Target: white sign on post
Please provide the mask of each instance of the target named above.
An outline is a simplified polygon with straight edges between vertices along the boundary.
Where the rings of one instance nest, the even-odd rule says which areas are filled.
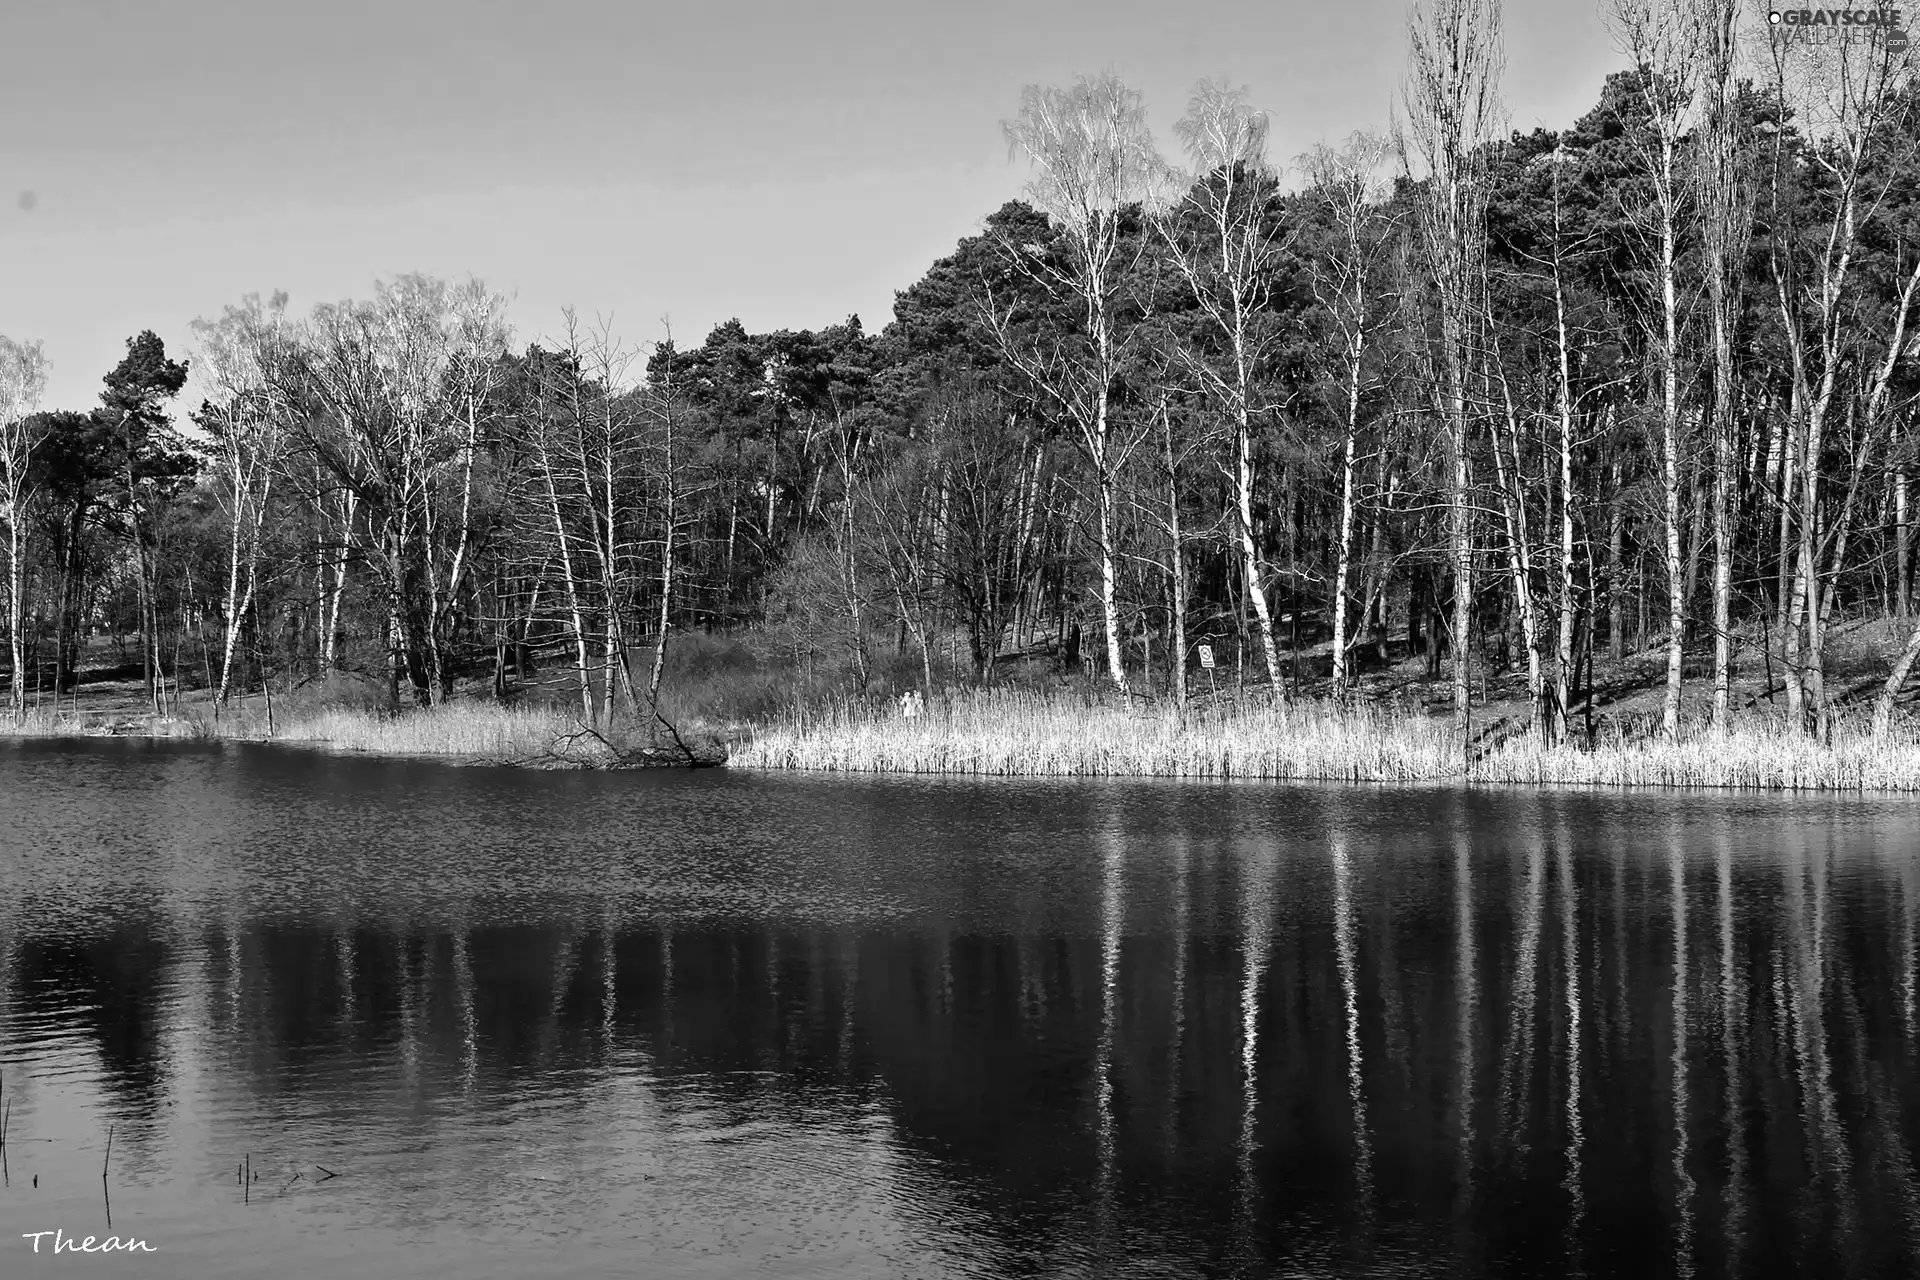
[[[1203,643],[1197,646],[1197,650],[1201,668],[1208,670],[1215,669],[1215,657],[1211,644]]]

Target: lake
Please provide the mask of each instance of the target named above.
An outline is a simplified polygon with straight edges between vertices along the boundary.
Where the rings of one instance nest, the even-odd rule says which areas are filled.
[[[703,772],[549,773],[336,757],[260,746],[98,740],[0,745],[0,1274],[170,1277],[1707,1276],[1920,1274],[1920,1080],[1915,1038],[1920,801],[1213,784],[858,779]],[[54,1253],[55,1233],[143,1242],[145,1253]]]

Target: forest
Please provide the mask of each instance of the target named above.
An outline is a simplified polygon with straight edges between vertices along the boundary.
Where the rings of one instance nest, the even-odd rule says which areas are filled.
[[[1027,186],[896,297],[892,319],[756,334],[729,320],[695,343],[665,331],[638,339],[568,312],[552,338],[516,343],[502,296],[480,283],[408,275],[300,313],[283,294],[210,302],[185,352],[139,333],[92,406],[44,407],[41,347],[0,338],[0,522],[5,532],[5,666],[15,722],[77,690],[95,636],[121,637],[152,712],[260,693],[357,687],[389,713],[462,699],[550,698],[588,727],[659,714],[677,646],[715,643],[792,672],[791,694],[858,700],[1046,678],[1179,707],[1226,682],[1272,701],[1367,699],[1394,670],[1428,683],[1462,736],[1497,680],[1547,747],[1591,730],[1601,672],[1649,654],[1659,736],[1677,741],[1761,712],[1821,744],[1854,704],[1873,737],[1905,731],[1901,694],[1920,645],[1913,590],[1914,442],[1920,404],[1920,105],[1905,36],[1880,25],[1822,33],[1772,26],[1737,0],[1618,0],[1608,11],[1623,57],[1590,110],[1558,131],[1505,126],[1499,0],[1423,0],[1411,11],[1404,87],[1390,125],[1280,158],[1247,92],[1204,82],[1171,129],[1181,154],[1163,156],[1141,96],[1113,72],[1025,92],[1003,129]],[[1864,683],[1838,678],[1830,641],[1862,618],[1890,622]],[[191,370],[202,403],[179,404]]]

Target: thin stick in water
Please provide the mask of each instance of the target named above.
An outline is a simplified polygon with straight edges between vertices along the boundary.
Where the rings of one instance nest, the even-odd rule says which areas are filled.
[[[110,1124],[106,1150],[103,1160],[101,1180],[102,1184],[103,1203],[105,1210],[107,1227],[111,1230],[111,1209],[108,1176],[114,1130],[114,1126]]]

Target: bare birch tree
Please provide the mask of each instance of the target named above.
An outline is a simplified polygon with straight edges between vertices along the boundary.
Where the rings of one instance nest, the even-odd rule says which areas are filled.
[[[912,635],[920,654],[924,697],[933,697],[931,654],[934,619],[939,602],[936,576],[930,560],[936,558],[938,541],[927,532],[939,522],[938,505],[928,503],[929,494],[939,483],[924,462],[908,462],[861,485],[860,494],[865,513],[863,522],[873,539],[875,557],[893,595],[902,627]]]
[[[1402,100],[1406,115],[1398,141],[1403,163],[1416,160],[1424,171],[1417,209],[1418,224],[1433,282],[1440,332],[1430,396],[1442,428],[1445,455],[1449,550],[1454,575],[1452,633],[1454,722],[1466,750],[1469,742],[1473,581],[1469,386],[1475,354],[1474,328],[1482,309],[1477,299],[1485,283],[1485,201],[1484,149],[1501,128],[1498,82],[1503,67],[1500,0],[1417,0],[1409,19],[1410,53]]]
[[[1158,400],[1156,416],[1160,427],[1165,494],[1164,526],[1168,548],[1168,667],[1170,692],[1176,707],[1184,712],[1188,699],[1186,618],[1189,608],[1189,578],[1186,550],[1187,535],[1182,527],[1180,483],[1186,454],[1192,448],[1191,441],[1183,441],[1184,448],[1177,451],[1167,394],[1163,387]],[[1280,687],[1276,667],[1270,667],[1276,692]]]
[[[1510,586],[1519,620],[1526,657],[1530,707],[1537,724],[1542,704],[1543,682],[1540,639],[1543,628],[1540,602],[1534,586],[1534,547],[1528,498],[1528,477],[1522,450],[1526,431],[1511,385],[1494,318],[1490,312],[1484,318],[1489,339],[1488,382],[1499,387],[1498,401],[1489,417],[1492,456],[1507,551]]]
[[[1714,636],[1712,728],[1723,735],[1728,729],[1732,659],[1732,575],[1738,492],[1734,443],[1734,409],[1739,387],[1733,340],[1744,288],[1743,265],[1751,236],[1753,196],[1744,152],[1737,77],[1740,0],[1690,0],[1701,84],[1699,123],[1695,131],[1697,210],[1705,270],[1713,367],[1712,398],[1708,422],[1712,446],[1713,632]]]
[[[1552,230],[1549,261],[1554,308],[1553,410],[1556,428],[1559,501],[1558,548],[1558,601],[1552,706],[1540,729],[1549,746],[1564,741],[1568,735],[1577,657],[1576,628],[1580,612],[1576,580],[1576,506],[1579,500],[1575,487],[1576,401],[1573,385],[1574,342],[1568,311],[1568,268],[1562,188],[1565,153],[1556,152],[1552,178]]]
[[[1338,477],[1334,583],[1330,604],[1332,627],[1332,681],[1335,697],[1345,694],[1348,676],[1348,588],[1352,570],[1363,396],[1371,336],[1381,317],[1373,263],[1378,250],[1376,226],[1381,216],[1379,170],[1390,154],[1390,143],[1383,136],[1355,132],[1341,148],[1317,147],[1305,160],[1310,189],[1323,205],[1332,232],[1326,249],[1309,260],[1314,298],[1333,327],[1339,403],[1335,407],[1341,441]]]
[[[8,628],[11,664],[9,676],[10,704],[16,725],[24,722],[25,624],[25,558],[27,551],[26,513],[32,493],[32,463],[44,432],[34,416],[46,384],[46,364],[40,343],[21,343],[0,334],[0,518],[5,520],[8,540]]]
[[[427,299],[439,299],[443,310],[434,335],[445,349],[440,410],[455,439],[454,454],[458,472],[457,512],[454,527],[436,539],[437,494],[427,492],[424,503],[425,557],[429,587],[428,652],[433,701],[442,700],[452,694],[453,675],[449,666],[458,620],[479,545],[485,537],[476,503],[476,478],[482,413],[499,378],[510,335],[503,316],[507,300],[472,279],[441,292],[428,288]],[[444,574],[436,556],[436,542],[447,544]]]
[[[303,343],[302,373],[327,412],[305,423],[304,444],[334,481],[355,492],[366,514],[367,551],[386,595],[390,698],[397,709],[402,681],[411,682],[416,702],[427,706],[443,699],[452,684],[446,647],[472,564],[478,536],[475,475],[482,411],[507,345],[503,299],[474,280],[460,286],[418,275],[376,283],[374,300],[318,306]]]
[[[287,370],[292,360],[294,336],[285,314],[287,295],[278,292],[264,304],[258,295],[248,295],[238,307],[229,306],[218,321],[197,320],[192,327],[198,341],[197,362],[215,398],[200,424],[214,439],[217,474],[228,516],[228,569],[224,603],[225,631],[215,697],[215,715],[230,696],[232,669],[240,631],[256,596],[263,527],[276,473],[283,463],[285,430],[289,415]]]
[[[633,400],[627,395],[628,372],[639,352],[620,343],[604,318],[585,333],[571,308],[564,311],[566,351],[581,373],[573,385],[571,429],[567,443],[569,465],[576,471],[586,515],[585,546],[595,570],[595,584],[601,607],[601,720],[610,724],[614,713],[616,686],[624,690],[629,712],[635,708],[635,696],[627,663],[626,612],[632,589],[629,569],[636,555],[628,533],[634,518],[633,473],[639,441]]]
[[[1653,288],[1656,296],[1645,324],[1654,368],[1668,613],[1667,664],[1661,728],[1668,738],[1678,737],[1685,633],[1685,607],[1681,503],[1683,488],[1681,330],[1684,322],[1679,272],[1680,242],[1690,181],[1685,167],[1687,127],[1698,72],[1702,29],[1682,0],[1612,0],[1611,19],[1617,38],[1637,68],[1638,107],[1645,112],[1644,128],[1626,130],[1652,191],[1652,208],[1634,219],[1650,241],[1654,265]]]
[[[1244,92],[1213,82],[1200,83],[1175,131],[1189,158],[1185,197],[1155,220],[1219,345],[1217,355],[1182,344],[1178,349],[1191,377],[1223,408],[1231,444],[1220,467],[1229,485],[1232,527],[1246,593],[1254,614],[1262,656],[1275,696],[1283,689],[1272,619],[1252,515],[1257,481],[1253,451],[1253,421],[1260,408],[1254,379],[1277,333],[1266,311],[1267,282],[1285,241],[1270,206],[1277,182],[1267,160],[1268,118],[1249,106]]]
[[[1020,245],[1004,246],[1012,261],[1037,275],[1050,291],[1071,300],[1081,313],[1081,333],[1030,337],[1014,330],[1011,311],[988,294],[989,323],[1007,359],[1067,418],[1090,470],[1095,502],[1098,592],[1110,681],[1123,693],[1127,689],[1117,602],[1117,532],[1115,522],[1121,473],[1131,442],[1117,437],[1111,398],[1127,338],[1117,308],[1130,266],[1120,223],[1127,208],[1152,200],[1163,167],[1147,127],[1142,97],[1110,72],[1065,88],[1029,86],[1023,93],[1020,116],[1004,126],[1011,147],[1029,157],[1038,172],[1027,186],[1028,199],[1058,229],[1066,253],[1054,263]]]
[[[582,724],[594,723],[596,704],[593,687],[584,556],[576,529],[591,502],[591,494],[575,487],[583,469],[572,465],[569,458],[584,411],[581,407],[583,374],[573,353],[545,353],[534,372],[535,390],[533,411],[525,431],[540,492],[544,497],[543,522],[552,536],[551,546],[561,572],[562,599],[565,603]]]
[[[660,360],[661,374],[649,389],[653,409],[652,420],[659,493],[659,520],[660,534],[657,633],[647,686],[648,704],[657,710],[664,669],[676,582],[676,554],[681,538],[680,521],[687,496],[681,474],[685,447],[680,438],[679,405],[673,356],[674,351],[671,325],[663,320],[665,359]],[[850,514],[851,495],[847,499]]]
[[[1853,327],[1848,323],[1865,285],[1858,263],[1863,228],[1874,219],[1905,166],[1887,163],[1882,149],[1893,143],[1910,152],[1913,140],[1900,132],[1900,95],[1911,63],[1905,47],[1894,48],[1882,27],[1849,32],[1849,38],[1816,42],[1773,26],[1770,41],[1776,93],[1801,119],[1807,145],[1791,152],[1778,134],[1771,177],[1776,218],[1771,251],[1773,284],[1792,381],[1787,458],[1793,483],[1782,482],[1782,569],[1791,550],[1793,580],[1782,603],[1788,711],[1797,731],[1811,730],[1823,742],[1830,731],[1830,709],[1824,682],[1825,585],[1822,511],[1827,437],[1849,359]],[[1797,169],[1800,165],[1816,166],[1822,179],[1814,224],[1803,229],[1790,211],[1801,208]]]

